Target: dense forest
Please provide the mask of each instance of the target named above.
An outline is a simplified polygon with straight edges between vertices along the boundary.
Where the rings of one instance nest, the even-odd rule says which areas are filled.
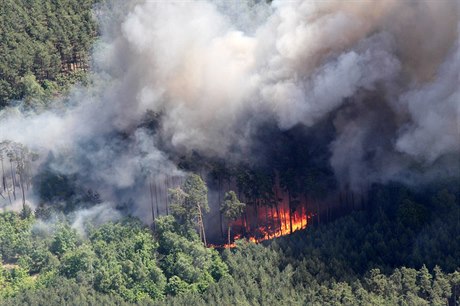
[[[240,240],[234,248],[217,250],[203,246],[193,224],[183,221],[184,215],[179,212],[156,220],[153,231],[132,217],[95,227],[88,223],[77,229],[70,227],[71,216],[51,215],[43,211],[32,212],[26,208],[19,213],[7,212],[1,214],[2,303],[6,305],[59,305],[63,303],[74,305],[112,304],[117,305],[141,304],[202,305],[301,305],[305,304],[362,305],[402,304],[413,305],[453,305],[460,300],[460,274],[458,270],[460,255],[460,206],[457,185],[446,182],[421,194],[397,184],[373,187],[372,209],[354,212],[333,222],[308,228],[283,237],[257,244]]]
[[[84,81],[85,72],[89,67],[89,54],[97,33],[97,27],[91,10],[95,1],[16,1],[4,0],[0,9],[0,54],[2,54],[0,61],[0,108],[10,104],[15,100],[25,99],[27,107],[38,107],[73,84]]]
[[[0,14],[0,305],[460,305],[460,140],[452,113],[459,108],[457,76],[460,65],[457,15],[451,17],[458,3],[365,2],[358,3],[291,1],[203,1],[166,4],[158,1],[76,0],[2,0]],[[426,22],[439,16],[447,17],[428,28]],[[426,43],[414,52],[413,45],[426,39]],[[357,26],[347,16],[361,20]]]

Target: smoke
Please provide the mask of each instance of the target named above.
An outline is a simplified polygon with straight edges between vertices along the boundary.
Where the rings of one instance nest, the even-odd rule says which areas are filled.
[[[90,208],[80,210],[75,214],[73,222],[71,226],[82,236],[85,236],[86,232],[86,223],[89,223],[93,225],[98,224],[102,224],[110,221],[114,221],[122,217],[119,212],[113,211],[110,203],[104,203],[97,205]]]
[[[413,88],[401,95],[399,101],[400,104],[407,109],[412,119],[410,123],[400,130],[400,134],[396,144],[396,149],[407,154],[432,162],[438,157],[448,153],[458,153],[460,150],[460,140],[459,136],[460,126],[460,48],[458,39],[453,52],[442,65],[439,70],[435,79],[424,86],[420,88]]]
[[[357,188],[366,183],[396,179],[416,181],[421,172],[441,172],[442,159],[460,155],[459,116],[460,112],[459,85],[460,56],[459,37],[459,4],[455,1],[337,1],[300,1],[274,1],[270,4],[260,1],[235,2],[221,1],[112,1],[95,9],[102,29],[102,36],[93,49],[93,85],[88,88],[77,88],[59,103],[65,106],[38,113],[24,113],[15,108],[3,109],[0,114],[0,138],[20,142],[39,152],[44,163],[49,151],[57,157],[48,164],[56,172],[70,174],[77,173],[109,202],[134,201],[133,213],[145,219],[150,200],[146,183],[150,177],[159,182],[170,176],[180,177],[184,174],[177,169],[169,153],[199,152],[202,156],[237,159],[249,155],[253,136],[261,123],[271,120],[283,131],[299,125],[310,127],[330,117],[336,130],[335,140],[330,144],[332,166],[341,183]],[[155,133],[140,125],[148,109],[160,115]],[[414,164],[422,165],[423,171],[413,172]]]

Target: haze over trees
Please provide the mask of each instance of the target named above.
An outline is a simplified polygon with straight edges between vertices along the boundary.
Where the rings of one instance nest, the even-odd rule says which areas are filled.
[[[264,1],[240,2],[246,16],[219,15],[221,10],[242,12],[232,2],[217,1],[215,6],[199,0],[196,7],[181,6],[185,1],[156,9],[157,1],[78,0],[2,0],[0,7],[0,128],[15,127],[13,134],[0,129],[0,305],[449,305],[460,305],[460,186],[458,150],[451,133],[439,134],[451,121],[449,110],[456,105],[457,90],[450,82],[458,64],[458,47],[452,42],[454,57],[447,50],[450,27],[434,17],[450,12],[451,2],[424,12],[424,3],[399,2],[399,15],[383,16],[393,1],[351,3],[338,1],[318,2],[295,9],[290,1],[276,3],[287,8],[281,15],[268,15],[277,8],[264,6]],[[100,34],[106,38],[101,66],[115,60],[100,73],[91,74],[91,53]],[[104,19],[127,17],[103,35],[94,17],[101,12],[96,4],[107,4]],[[420,34],[440,25],[445,35],[429,37]],[[73,102],[70,92],[76,83],[86,93]],[[269,21],[259,28],[240,29],[249,19],[258,25],[264,17]],[[244,96],[246,85],[258,84],[254,95]],[[415,42],[423,41],[423,46],[406,58]],[[429,26],[417,18],[430,11]],[[444,58],[451,59],[443,69],[434,69]],[[430,80],[420,85],[412,75]],[[52,107],[61,97],[68,102]],[[102,89],[90,83],[105,82]],[[401,22],[413,32],[400,28]],[[303,17],[309,22],[296,24]],[[384,101],[387,94],[395,100]]]
[[[1,178],[2,185],[0,189],[0,195],[5,201],[7,196],[10,205],[20,196],[22,199],[22,207],[25,208],[26,204],[26,188],[28,191],[31,186],[32,174],[31,164],[38,157],[36,153],[30,152],[28,148],[21,144],[9,141],[0,142],[0,156]],[[15,190],[18,186],[19,190]]]

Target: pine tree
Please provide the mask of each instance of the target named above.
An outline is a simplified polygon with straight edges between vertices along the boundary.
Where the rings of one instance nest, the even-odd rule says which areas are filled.
[[[174,189],[169,189],[169,193],[171,198],[171,212],[176,218],[187,226],[197,224],[200,237],[205,245],[207,245],[206,236],[203,217],[204,213],[209,212],[209,208],[207,196],[207,187],[201,177],[195,174],[190,174],[186,179],[182,187],[178,187]]]
[[[241,216],[244,211],[246,204],[240,202],[240,201],[237,197],[236,193],[233,191],[229,191],[224,195],[224,200],[221,204],[220,211],[224,217],[228,220],[227,233],[227,240],[229,245],[231,242],[231,222],[236,220],[237,218]]]

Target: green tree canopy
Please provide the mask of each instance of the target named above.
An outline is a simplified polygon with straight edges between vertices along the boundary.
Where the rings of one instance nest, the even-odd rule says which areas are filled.
[[[234,191],[229,191],[224,195],[224,200],[221,204],[220,211],[223,215],[228,221],[227,234],[227,239],[229,245],[231,242],[231,222],[235,220],[240,217],[243,213],[246,206],[246,203],[241,203]]]
[[[170,189],[169,192],[172,201],[171,208],[172,214],[179,220],[189,226],[195,224],[198,226],[199,234],[205,245],[207,244],[203,218],[203,214],[209,212],[209,208],[207,196],[207,186],[198,174],[189,174],[181,188]]]

